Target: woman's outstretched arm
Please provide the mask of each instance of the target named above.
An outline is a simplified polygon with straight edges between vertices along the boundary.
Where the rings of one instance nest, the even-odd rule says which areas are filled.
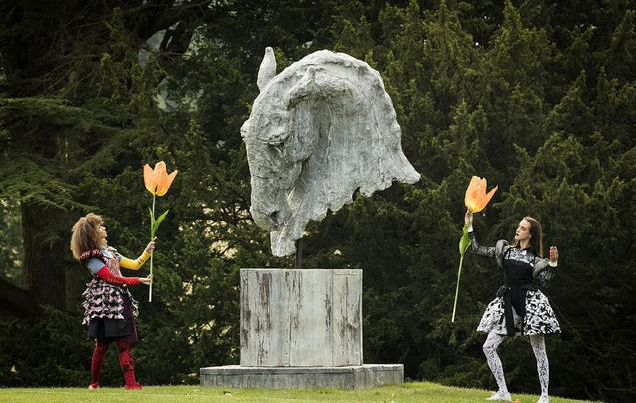
[[[108,283],[119,285],[128,284],[128,285],[143,284],[149,285],[151,281],[151,277],[125,277],[112,273],[109,268],[101,259],[95,258],[90,258],[86,264],[87,267],[92,273]]]
[[[152,251],[153,251],[155,246],[155,242],[151,241],[147,246],[141,256],[134,260],[128,258],[120,255],[120,266],[127,269],[134,270],[139,270],[141,266],[145,263],[150,256]]]
[[[471,242],[472,252],[480,256],[495,258],[495,247],[487,247],[479,245],[477,239],[473,230],[472,224],[473,214],[467,209],[465,216],[465,222],[468,227],[468,231]]]

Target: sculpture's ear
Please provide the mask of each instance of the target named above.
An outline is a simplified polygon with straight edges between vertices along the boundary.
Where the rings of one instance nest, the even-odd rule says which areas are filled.
[[[267,85],[276,75],[276,68],[277,66],[275,56],[272,48],[267,46],[264,57],[259,68],[257,79],[257,85],[261,93]]]
[[[300,79],[288,93],[286,97],[284,105],[285,105],[287,110],[291,109],[299,102],[303,99],[314,93],[316,88],[316,71],[313,66],[309,66],[302,78]]]

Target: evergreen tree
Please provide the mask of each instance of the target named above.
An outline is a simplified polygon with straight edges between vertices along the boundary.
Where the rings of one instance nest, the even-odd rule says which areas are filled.
[[[137,354],[141,378],[148,383],[196,382],[198,367],[237,362],[239,345],[238,271],[242,267],[292,267],[292,260],[271,257],[268,236],[250,220],[249,172],[239,131],[257,94],[256,77],[265,46],[274,46],[279,71],[313,51],[325,48],[344,52],[364,60],[381,73],[401,124],[403,151],[423,177],[416,185],[396,185],[367,199],[356,194],[352,204],[307,228],[304,267],[364,269],[364,361],[405,363],[406,377],[491,389],[495,385],[480,348],[484,338],[473,330],[502,279],[493,262],[466,256],[456,323],[450,323],[465,189],[471,175],[483,176],[500,190],[474,226],[483,245],[511,236],[520,218],[529,214],[543,223],[546,243],[560,246],[560,272],[547,292],[561,322],[564,334],[548,338],[552,394],[617,402],[634,399],[630,374],[634,372],[635,304],[631,230],[636,219],[636,79],[634,75],[634,6],[630,2],[512,1],[301,1],[281,0],[209,2],[86,2],[36,7],[24,1],[3,4],[0,28],[0,207],[0,224],[13,229],[21,222],[24,257],[16,257],[16,230],[4,232],[0,247],[1,274],[14,273],[19,264],[29,292],[0,279],[3,313],[32,313],[36,319],[0,321],[0,342],[14,341],[16,348],[0,352],[0,384],[79,385],[88,377],[88,367],[77,370],[77,364],[90,354],[90,344],[83,339],[78,300],[86,273],[72,261],[67,249],[70,225],[88,210],[103,214],[110,225],[110,242],[127,255],[136,255],[148,241],[148,194],[142,190],[142,163],[162,160],[181,172],[169,193],[158,202],[171,210],[157,241],[154,303],[143,305],[138,327],[146,342]],[[500,348],[511,390],[536,393],[538,386],[531,348],[518,338]],[[105,383],[113,383],[119,376],[115,366],[105,368]],[[35,308],[33,301],[67,309]],[[61,352],[47,362],[44,350]],[[138,289],[136,296],[144,302],[146,290]]]

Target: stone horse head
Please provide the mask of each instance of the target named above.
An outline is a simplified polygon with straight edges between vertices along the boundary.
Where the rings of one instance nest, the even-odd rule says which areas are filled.
[[[380,75],[367,64],[348,55],[324,50],[313,53],[293,64],[277,75],[273,52],[268,47],[258,75],[258,84],[261,92],[255,101],[249,119],[243,124],[241,131],[246,147],[251,176],[251,214],[257,225],[270,232],[272,252],[276,256],[286,256],[295,252],[295,241],[302,237],[309,220],[321,221],[329,209],[335,212],[351,201],[356,188],[364,197],[389,187],[394,180],[413,184],[420,178],[403,153],[401,147],[401,133],[391,99],[386,92]]]

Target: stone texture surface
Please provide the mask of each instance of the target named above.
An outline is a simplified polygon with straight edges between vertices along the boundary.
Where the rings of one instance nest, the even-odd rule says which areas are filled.
[[[256,367],[228,366],[200,368],[200,386],[223,386],[237,388],[255,387],[270,388],[337,387],[347,389],[354,389],[377,386],[394,383],[403,383],[403,364],[367,364],[359,366],[331,367]]]
[[[362,343],[362,270],[336,269],[306,269],[298,270],[276,269],[241,269],[240,362],[241,366],[265,367],[336,366],[359,365],[363,364]]]
[[[335,53],[325,50],[316,52],[291,65],[271,79],[274,53],[267,50],[257,82],[261,91],[254,103],[250,117],[242,126],[241,132],[246,145],[251,175],[252,197],[251,213],[256,223],[270,232],[272,251],[275,256],[286,256],[295,252],[295,241],[301,238],[309,220],[321,221],[329,209],[335,212],[351,201],[355,190],[366,196],[390,186],[394,180],[413,184],[420,178],[403,153],[401,147],[401,132],[391,100],[385,90],[381,76],[366,63],[343,53]]]
[[[257,86],[261,92],[269,82],[276,74],[276,69],[277,65],[276,63],[275,56],[271,47],[267,47],[265,51],[264,57],[260,65],[258,74],[257,79]]]

